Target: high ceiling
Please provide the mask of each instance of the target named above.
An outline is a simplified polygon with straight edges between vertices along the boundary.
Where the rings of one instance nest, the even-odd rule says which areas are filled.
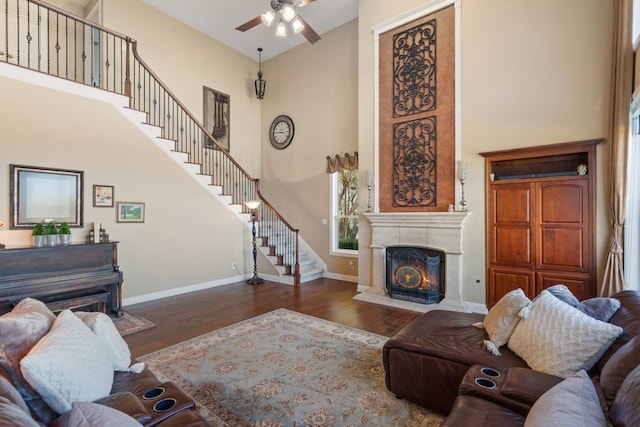
[[[234,29],[240,25],[270,9],[270,0],[142,0],[143,2],[184,23],[220,42],[256,60],[258,56],[257,48],[263,47],[262,59],[266,60],[299,45],[307,42],[303,35],[291,33],[285,38],[275,36],[275,24],[268,28],[261,24],[243,33]],[[358,17],[358,0],[317,0],[296,10],[304,19],[321,37],[325,33]]]

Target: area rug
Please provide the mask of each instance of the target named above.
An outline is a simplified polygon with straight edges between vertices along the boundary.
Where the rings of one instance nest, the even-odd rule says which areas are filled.
[[[121,317],[113,318],[113,321],[121,336],[126,336],[152,328],[156,326],[153,322],[123,310],[123,314]]]
[[[388,338],[283,309],[271,312],[189,340],[139,358],[163,381],[173,381],[196,401],[199,412],[215,426],[258,426],[262,427],[295,426],[322,427],[337,426],[409,426],[416,427],[439,426],[443,420],[441,416],[401,399],[386,390],[382,362],[382,346]]]

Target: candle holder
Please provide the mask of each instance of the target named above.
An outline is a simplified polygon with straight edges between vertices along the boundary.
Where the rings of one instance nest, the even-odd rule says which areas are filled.
[[[467,161],[459,160],[457,163],[457,179],[460,181],[461,187],[460,211],[467,211],[466,204],[467,203],[465,199],[464,192],[464,186],[466,182],[467,178],[467,168],[468,166]]]

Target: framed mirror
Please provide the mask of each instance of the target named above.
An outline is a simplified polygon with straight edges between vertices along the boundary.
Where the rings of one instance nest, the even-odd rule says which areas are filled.
[[[83,171],[68,170],[18,165],[11,164],[10,169],[10,191],[11,229],[31,228],[37,223],[44,221],[52,221],[56,223],[66,222],[72,227],[83,227]]]

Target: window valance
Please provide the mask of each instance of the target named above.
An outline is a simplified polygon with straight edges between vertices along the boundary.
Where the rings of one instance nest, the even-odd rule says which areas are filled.
[[[327,173],[331,174],[331,173],[358,170],[358,152],[354,152],[353,156],[346,152],[342,158],[340,155],[336,154],[334,158],[327,156]]]

